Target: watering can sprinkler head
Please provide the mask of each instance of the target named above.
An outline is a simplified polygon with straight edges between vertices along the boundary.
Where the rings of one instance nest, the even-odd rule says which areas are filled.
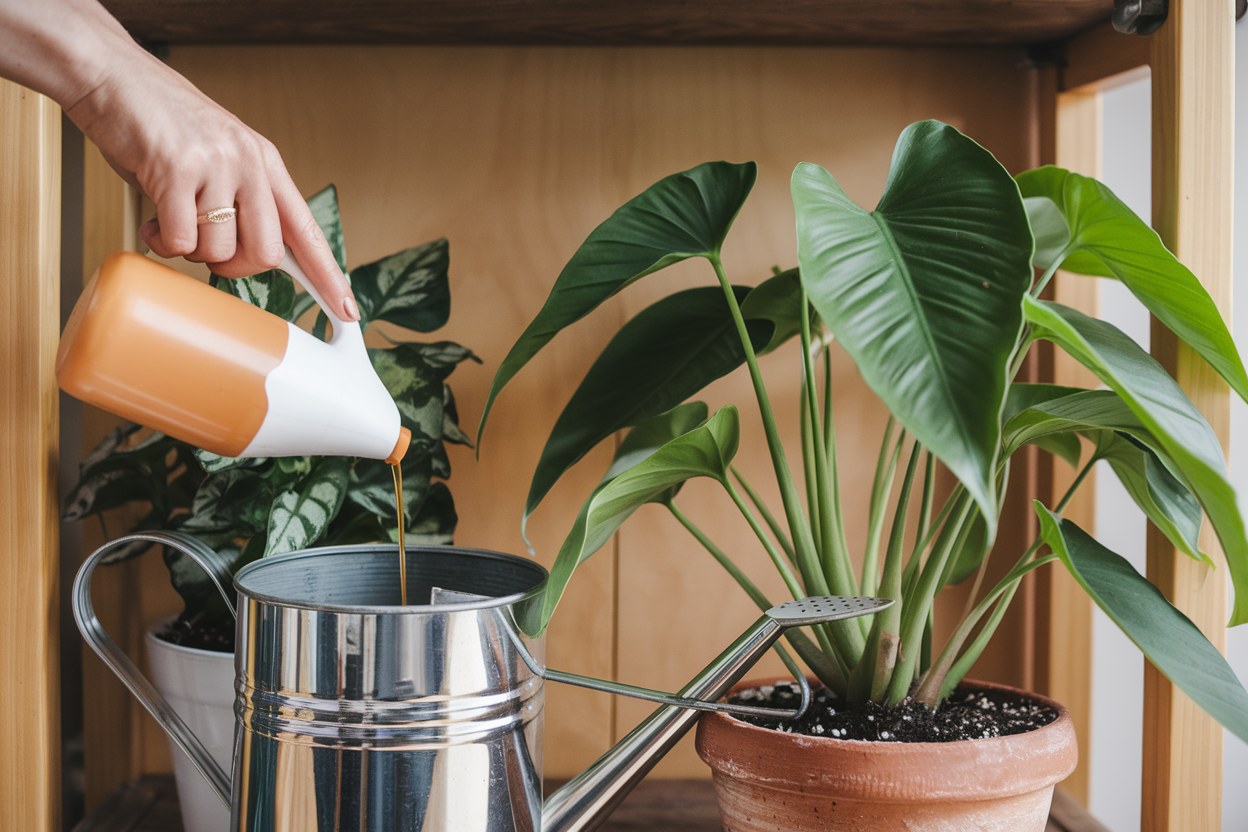
[[[773,606],[676,695],[545,669],[542,638],[527,639],[516,625],[524,606],[541,602],[548,573],[530,559],[447,546],[408,549],[408,581],[424,604],[399,606],[393,545],[327,547],[275,556],[249,564],[237,573],[236,747],[232,779],[101,628],[89,598],[92,571],[113,549],[139,539],[165,545],[190,557],[208,573],[232,610],[229,565],[223,557],[186,534],[151,532],[119,538],[87,558],[73,583],[73,611],[85,639],[156,718],[232,810],[232,828],[244,832],[278,832],[281,818],[316,807],[307,832],[370,832],[376,823],[431,832],[587,832],[594,829],[696,721],[701,709],[791,718],[803,711],[811,696],[802,673],[803,706],[791,712],[721,703],[720,699],[789,628],[848,619],[888,608],[889,599],[812,597]],[[657,701],[661,707],[583,773],[541,802],[541,753],[545,679]]]

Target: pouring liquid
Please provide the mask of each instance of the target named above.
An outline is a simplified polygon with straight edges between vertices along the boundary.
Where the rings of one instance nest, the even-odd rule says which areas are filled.
[[[407,587],[406,564],[404,534],[405,518],[403,504],[402,479],[401,467],[398,463],[391,465],[396,497],[398,540],[399,566],[401,597],[401,604],[407,606]]]

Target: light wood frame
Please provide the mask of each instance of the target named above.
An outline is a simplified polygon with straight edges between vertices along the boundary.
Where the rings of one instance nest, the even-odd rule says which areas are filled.
[[[4,727],[9,744],[0,764],[6,794],[16,797],[0,808],[0,828],[51,830],[59,827],[59,749],[56,726],[56,412],[51,366],[58,326],[56,297],[59,230],[59,109],[29,92],[6,83],[0,90],[0,114],[5,138],[0,161],[0,251],[10,265],[0,286],[9,308],[26,310],[2,336],[6,394],[0,401],[8,446],[0,513],[7,544],[3,561],[5,601],[0,606],[18,647],[6,650],[4,692],[22,719]],[[1149,41],[1154,84],[1154,223],[1171,249],[1203,279],[1228,320],[1230,316],[1231,140],[1233,55],[1231,2],[1172,0],[1170,21],[1152,39],[1109,39],[1103,28],[1068,43],[1068,66],[1053,78],[1051,123],[1053,137],[1037,158],[1094,174],[1097,161],[1087,155],[1097,123],[1098,91],[1140,72],[1140,44]],[[1144,829],[1162,832],[1213,832],[1219,828],[1221,730],[1150,668],[1146,685]],[[1079,617],[1091,608],[1058,579],[1037,587],[1035,683],[1071,703],[1087,700],[1090,681],[1090,643]],[[1226,586],[1222,576],[1177,556],[1156,534],[1150,535],[1149,576],[1219,644],[1224,640]],[[1225,445],[1229,413],[1226,388],[1159,326],[1153,326],[1154,352],[1198,403]],[[1059,298],[1086,307],[1096,300],[1074,280],[1060,277],[1054,286]],[[1069,783],[1071,793],[1086,800],[1086,778]],[[1054,380],[1075,369],[1055,363]],[[1052,473],[1051,487],[1060,488],[1060,474]],[[1216,554],[1216,540],[1201,543]],[[119,770],[132,775],[134,762]]]
[[[4,634],[4,648],[0,655],[0,732],[4,749],[0,756],[0,829],[51,832],[60,826],[59,566],[57,477],[59,415],[54,366],[59,333],[61,110],[53,101],[0,78],[0,305],[8,319],[0,329],[0,629]]]

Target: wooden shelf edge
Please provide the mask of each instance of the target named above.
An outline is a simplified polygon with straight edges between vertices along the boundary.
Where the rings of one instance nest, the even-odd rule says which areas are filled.
[[[1108,19],[1113,0],[931,0],[875,0],[858,3],[828,3],[817,0],[777,0],[749,3],[738,0],[690,0],[678,4],[660,0],[606,0],[589,4],[572,0],[353,0],[270,0],[259,15],[253,3],[238,0],[104,0],[104,4],[139,41],[176,44],[334,44],[553,45],[924,45],[1021,44],[1064,39]]]

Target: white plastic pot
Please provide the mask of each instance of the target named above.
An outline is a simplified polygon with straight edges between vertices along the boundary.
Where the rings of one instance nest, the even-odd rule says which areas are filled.
[[[147,630],[146,641],[152,682],[180,717],[203,743],[218,763],[227,771],[231,769],[234,729],[234,654],[183,647],[160,639],[154,634],[168,626],[166,620]],[[181,811],[185,832],[223,832],[229,826],[229,811],[184,753],[170,741]]]

